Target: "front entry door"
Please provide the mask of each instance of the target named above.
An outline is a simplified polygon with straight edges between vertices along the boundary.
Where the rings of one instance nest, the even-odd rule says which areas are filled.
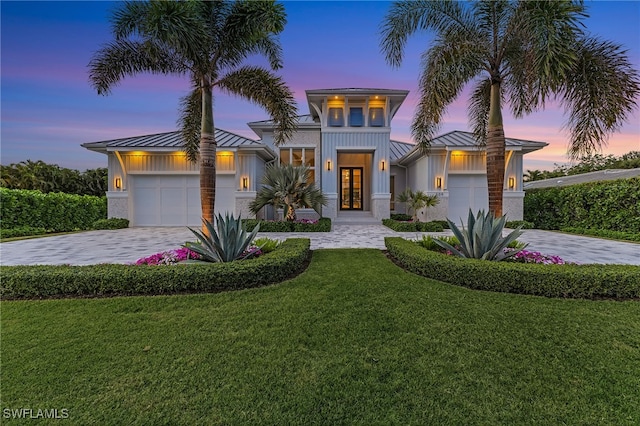
[[[362,198],[363,194],[363,168],[351,167],[340,167],[341,175],[341,182],[340,187],[341,201],[340,210],[363,210],[363,202]]]

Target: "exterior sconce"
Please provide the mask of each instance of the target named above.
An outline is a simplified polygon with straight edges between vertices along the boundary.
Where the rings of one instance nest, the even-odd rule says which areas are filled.
[[[384,171],[385,171],[385,160],[381,160],[381,170]]]
[[[118,178],[115,178],[115,188],[117,189],[121,189],[122,185],[122,182],[120,177],[116,177]]]
[[[440,177],[436,177],[436,187],[437,189],[441,189],[442,187],[442,178]]]
[[[513,190],[515,187],[515,178],[513,177],[509,177],[508,180],[508,185],[509,189]]]
[[[331,171],[332,165],[331,160],[327,160],[327,166],[326,164],[327,171]]]
[[[249,185],[248,184],[248,177],[244,176],[243,178],[242,176],[242,188],[245,190],[247,190]]]

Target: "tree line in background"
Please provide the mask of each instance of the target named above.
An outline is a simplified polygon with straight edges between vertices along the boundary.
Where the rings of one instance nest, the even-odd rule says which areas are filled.
[[[27,160],[17,163],[13,163],[7,166],[0,164],[0,187],[11,189],[19,189],[38,190],[44,193],[59,192],[82,195],[104,196],[108,187],[108,173],[106,168],[89,169],[83,172],[73,169],[63,168],[54,164],[48,164],[40,160],[36,161]]]
[[[527,182],[548,179],[609,169],[627,169],[640,168],[640,151],[632,151],[619,157],[608,155],[594,154],[596,155],[582,157],[580,161],[575,165],[554,163],[555,168],[551,171],[529,170],[524,174],[524,181]]]

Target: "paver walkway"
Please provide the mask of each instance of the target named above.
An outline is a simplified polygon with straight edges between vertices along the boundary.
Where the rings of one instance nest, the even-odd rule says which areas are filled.
[[[0,265],[64,264],[81,265],[103,263],[133,263],[139,258],[170,249],[179,248],[182,243],[195,240],[193,235],[186,227],[154,228],[146,228],[142,227],[117,230],[95,231],[10,242],[0,243]],[[640,244],[613,241],[588,237],[536,230],[528,230],[518,239],[530,243],[527,249],[550,255],[557,255],[568,261],[583,263],[615,263],[640,265]],[[332,248],[371,248],[384,249],[384,236],[398,236],[411,239],[420,238],[424,235],[443,235],[443,233],[399,233],[381,225],[334,225],[331,233],[262,233],[258,235],[278,239],[296,237],[311,238],[311,249]],[[447,230],[446,235],[452,235]]]

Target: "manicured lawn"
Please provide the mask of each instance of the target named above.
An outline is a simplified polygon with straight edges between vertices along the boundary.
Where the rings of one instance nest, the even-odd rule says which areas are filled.
[[[428,280],[402,271],[376,250],[316,250],[309,270],[284,284],[252,290],[211,295],[2,302],[2,408],[69,409],[66,424],[540,424],[640,424],[640,303],[549,299],[520,295],[480,292]]]

